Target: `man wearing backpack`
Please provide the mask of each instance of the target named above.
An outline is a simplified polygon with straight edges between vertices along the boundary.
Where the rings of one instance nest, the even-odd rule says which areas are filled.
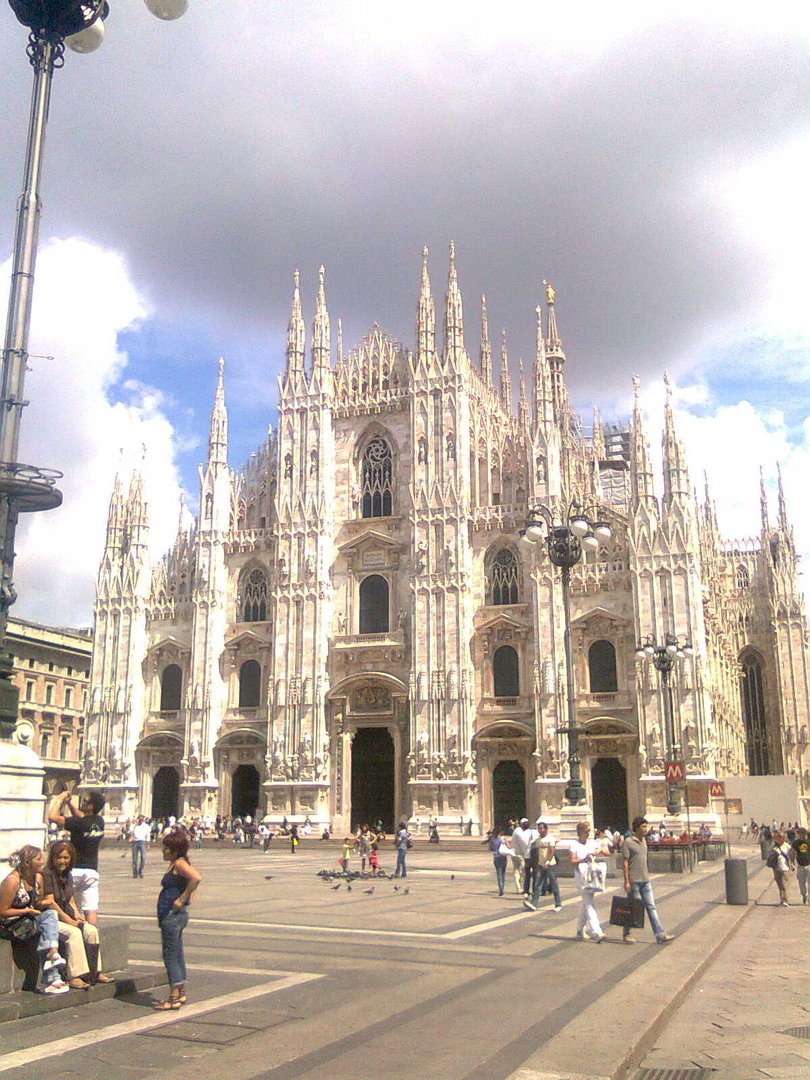
[[[784,833],[778,830],[773,833],[773,844],[766,861],[766,865],[772,869],[779,893],[781,906],[789,906],[787,895],[787,884],[792,866],[792,853],[791,848],[787,843]]]

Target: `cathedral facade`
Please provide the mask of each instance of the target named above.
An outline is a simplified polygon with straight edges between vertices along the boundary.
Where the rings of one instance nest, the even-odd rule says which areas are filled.
[[[611,535],[571,571],[570,614],[575,714],[588,807],[599,824],[621,827],[636,814],[665,815],[664,759],[669,754],[684,761],[692,821],[714,820],[710,781],[730,774],[794,772],[809,796],[807,623],[797,589],[796,554],[781,487],[774,521],[762,487],[759,535],[749,541],[722,541],[710,495],[698,501],[689,479],[668,383],[664,426],[662,496],[657,497],[638,393],[627,430],[603,427],[597,411],[589,436],[570,405],[552,287],[536,311],[536,351],[527,373],[521,360],[515,396],[505,335],[494,358],[484,301],[477,363],[467,351],[453,248],[439,334],[425,250],[413,352],[375,325],[355,349],[344,355],[340,323],[334,352],[321,269],[309,353],[296,273],[276,429],[238,472],[230,469],[223,369],[220,362],[197,518],[156,567],[149,562],[147,509],[140,476],[113,491],[98,584],[83,786],[104,789],[112,814],[246,814],[327,824],[341,832],[362,821],[428,820],[483,829],[516,813],[561,822],[568,769],[564,606],[559,573],[544,546],[519,543],[528,512],[541,504],[563,520],[573,499],[610,525]],[[688,639],[693,655],[678,656],[667,688],[639,643],[669,634]],[[671,700],[672,734],[664,720]]]

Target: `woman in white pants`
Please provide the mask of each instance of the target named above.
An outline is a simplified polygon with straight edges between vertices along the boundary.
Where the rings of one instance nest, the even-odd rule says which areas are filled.
[[[604,935],[594,903],[595,893],[604,889],[607,866],[597,857],[607,854],[600,840],[589,838],[590,828],[588,822],[580,822],[577,826],[577,841],[570,844],[571,861],[575,868],[575,882],[581,897],[581,905],[576,934],[579,939],[590,939],[597,943],[603,941]]]
[[[43,875],[44,883],[44,895],[41,906],[53,909],[57,914],[60,940],[66,942],[68,986],[73,989],[86,989],[95,982],[108,983],[114,981],[101,971],[101,961],[98,928],[84,919],[74,900],[71,873],[76,857],[76,851],[72,843],[61,840],[50,847],[47,865]]]

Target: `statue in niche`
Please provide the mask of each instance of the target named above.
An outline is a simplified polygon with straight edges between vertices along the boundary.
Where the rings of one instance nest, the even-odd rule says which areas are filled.
[[[538,779],[544,775],[543,751],[538,746],[532,753],[535,778]]]
[[[310,452],[310,464],[309,473],[310,477],[316,476],[319,462],[319,457],[317,449],[313,448]]]
[[[661,757],[661,746],[660,735],[657,726],[654,726],[651,734],[651,747],[654,759],[656,760]]]
[[[404,631],[407,625],[408,617],[407,610],[403,608],[399,610],[397,620],[398,628]]]
[[[357,484],[353,484],[351,490],[351,502],[353,510],[356,512],[359,508],[360,494],[359,488]]]
[[[411,780],[416,779],[418,772],[418,762],[417,757],[413,752],[409,752],[406,758],[406,761],[408,776]]]
[[[293,462],[292,454],[288,451],[284,457],[284,478],[292,478]]]
[[[83,761],[83,775],[86,780],[90,780],[95,779],[96,771],[96,763],[94,747],[89,743],[85,750]]]
[[[112,740],[109,751],[108,761],[111,773],[119,774],[122,762],[122,756],[120,740],[117,734]]]
[[[427,560],[428,550],[425,542],[421,541],[417,547],[415,566],[416,573],[424,573],[427,566]]]
[[[639,770],[639,774],[643,776],[648,773],[648,756],[645,741],[641,738],[639,745],[638,756]]]
[[[344,613],[342,611],[338,616],[338,631],[340,635],[345,635],[347,631],[347,619]]]
[[[455,438],[453,433],[448,433],[445,438],[446,452],[446,456],[447,460],[455,460],[456,458]]]
[[[447,778],[447,762],[444,754],[439,752],[433,755],[433,772],[436,780],[443,780]]]
[[[306,574],[308,579],[312,579],[315,575],[315,561],[312,556],[308,556],[306,560]]]
[[[543,690],[546,695],[550,696],[555,693],[553,664],[550,656],[547,656],[543,663]]]
[[[427,443],[424,435],[420,435],[418,441],[417,461],[420,465],[426,463],[427,459]]]
[[[419,735],[417,739],[417,744],[416,755],[418,763],[421,764],[427,759],[428,743],[428,737],[427,732],[423,731]]]
[[[546,483],[546,470],[545,459],[538,457],[536,465],[536,482],[541,485]]]
[[[279,557],[277,565],[279,580],[283,583],[287,581],[289,577],[289,575],[286,557],[282,553]]]
[[[305,732],[302,737],[300,748],[300,760],[302,765],[306,766],[312,763],[312,737],[309,732]]]
[[[455,554],[451,545],[449,543],[445,548],[445,559],[448,573],[454,570],[456,563]]]

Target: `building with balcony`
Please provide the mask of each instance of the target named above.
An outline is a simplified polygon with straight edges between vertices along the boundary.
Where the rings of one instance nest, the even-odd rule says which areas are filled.
[[[596,822],[620,827],[639,811],[660,818],[665,812],[664,758],[675,752],[686,762],[692,821],[715,820],[708,789],[712,778],[748,772],[795,772],[807,791],[808,674],[805,615],[796,580],[796,554],[781,485],[775,520],[762,493],[758,536],[749,542],[722,541],[710,496],[698,501],[689,479],[668,385],[660,494],[656,493],[638,391],[630,423],[604,428],[597,412],[589,435],[571,407],[553,289],[535,312],[536,348],[529,375],[509,358],[505,333],[495,357],[484,303],[475,362],[468,351],[453,250],[440,333],[424,254],[413,351],[375,325],[353,350],[345,353],[339,324],[334,349],[321,270],[309,354],[297,274],[275,428],[239,472],[229,467],[224,375],[220,364],[196,519],[155,567],[149,562],[147,504],[140,475],[113,490],[95,608],[95,638],[83,783],[104,789],[112,814],[247,813],[326,823],[344,831],[359,821],[438,818],[447,824],[470,819],[481,828],[525,812],[559,823],[567,774],[565,631],[560,577],[543,547],[519,544],[528,510],[542,504],[561,516],[574,498],[610,524],[611,536],[571,571],[571,618],[575,702],[586,791]],[[674,744],[668,747],[664,691],[658,673],[636,647],[647,635],[688,635],[695,655],[678,659],[670,678]]]

